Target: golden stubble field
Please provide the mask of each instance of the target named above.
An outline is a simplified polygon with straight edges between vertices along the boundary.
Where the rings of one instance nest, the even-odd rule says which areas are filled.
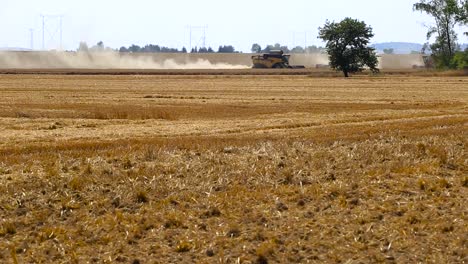
[[[313,78],[305,76],[260,76],[54,75],[0,75],[0,263],[373,263],[463,263],[467,261],[468,232],[467,221],[468,155],[468,77],[413,77],[409,76],[338,78]]]

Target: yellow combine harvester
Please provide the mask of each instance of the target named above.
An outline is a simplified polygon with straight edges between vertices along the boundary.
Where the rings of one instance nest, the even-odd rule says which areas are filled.
[[[283,51],[281,50],[273,50],[268,53],[265,54],[252,56],[253,68],[262,69],[301,69],[306,67],[304,66],[290,66],[289,61],[290,55],[285,55]]]

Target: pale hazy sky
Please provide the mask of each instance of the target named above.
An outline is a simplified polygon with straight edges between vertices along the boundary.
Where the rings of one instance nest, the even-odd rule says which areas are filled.
[[[431,22],[430,17],[412,11],[413,0],[326,0],[322,1],[306,0],[275,1],[255,0],[239,0],[235,1],[215,0],[179,0],[173,1],[141,0],[0,0],[0,47],[30,47],[30,28],[34,29],[34,46],[37,50],[42,47],[42,30],[40,14],[63,14],[63,41],[65,49],[76,49],[80,40],[93,44],[101,40],[108,46],[115,48],[132,44],[144,45],[150,43],[179,48],[189,45],[188,25],[197,26],[208,26],[206,33],[207,45],[217,48],[220,44],[232,44],[239,50],[248,51],[252,43],[257,42],[262,45],[279,42],[290,47],[294,44],[303,46],[305,42],[305,32],[307,32],[307,44],[323,45],[317,38],[317,28],[323,25],[326,20],[340,20],[347,16],[363,20],[374,28],[375,37],[372,42],[404,41],[421,43],[425,42],[426,29],[422,24]],[[49,30],[46,34],[47,48],[57,48],[59,44],[58,23],[50,21],[46,24]],[[201,44],[202,34],[200,30],[193,30],[193,46]],[[460,42],[468,42],[465,36],[460,36]]]

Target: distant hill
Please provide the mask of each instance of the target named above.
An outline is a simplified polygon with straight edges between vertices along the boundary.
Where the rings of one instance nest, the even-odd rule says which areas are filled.
[[[374,47],[377,51],[379,53],[383,53],[384,48],[385,49],[393,49],[395,54],[409,54],[413,52],[419,52],[423,49],[423,44],[416,43],[400,42],[387,42],[385,43],[377,43],[370,46]],[[468,48],[468,44],[461,44],[460,46],[461,50],[464,50]]]
[[[31,51],[31,49],[16,47],[0,47],[0,51]]]

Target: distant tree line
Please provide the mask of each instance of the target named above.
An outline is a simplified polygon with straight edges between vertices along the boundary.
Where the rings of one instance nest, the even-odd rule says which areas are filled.
[[[116,50],[105,46],[101,40],[95,45],[90,48],[86,42],[80,42],[77,52],[94,52],[113,51],[132,53],[188,53],[188,51],[184,46],[182,49],[172,48],[156,45],[150,44],[143,46],[132,44],[131,46],[127,47],[122,46],[120,49]],[[212,47],[195,47],[191,49],[190,53],[240,53],[231,45],[221,45],[216,52]]]
[[[260,45],[256,43],[252,45],[251,52],[254,53],[267,53],[271,51],[272,50],[282,50],[286,53],[324,53],[326,52],[325,48],[321,47],[318,47],[314,45],[313,46],[309,46],[305,49],[301,46],[297,46],[291,49],[288,46],[277,43],[273,45],[268,45],[264,48]]]
[[[131,46],[127,47],[122,46],[119,50],[119,52],[141,53],[187,53],[187,49],[184,47],[180,50],[175,48],[171,48],[157,45],[150,44],[143,46],[132,44]]]
[[[206,48],[206,47],[197,48],[199,47],[192,48],[191,53],[238,53],[232,45],[221,45],[223,46],[219,46],[217,51],[210,47]]]
[[[120,47],[119,52],[142,53],[188,53],[188,50],[184,47],[180,50],[176,48],[170,48],[162,46],[150,44],[141,47],[134,44],[128,47]],[[234,47],[230,45],[223,45],[225,46],[220,46],[216,52],[212,47],[195,47],[190,50],[190,53],[237,53]]]

